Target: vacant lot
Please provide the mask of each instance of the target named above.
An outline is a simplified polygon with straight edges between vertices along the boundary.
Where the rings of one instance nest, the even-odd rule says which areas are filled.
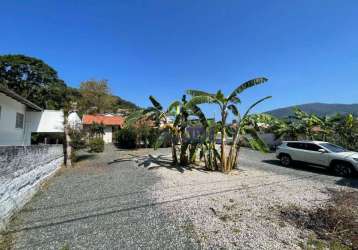
[[[331,198],[331,189],[357,192],[358,183],[357,179],[344,179],[332,176],[325,171],[305,167],[285,168],[279,166],[271,154],[266,155],[243,149],[240,160],[240,169],[229,174],[209,172],[194,168],[171,167],[168,160],[169,149],[162,149],[158,151],[148,150],[123,151],[107,146],[105,153],[94,156],[83,154],[80,163],[74,168],[64,170],[52,179],[43,189],[23,210],[14,220],[5,236],[8,245],[15,249],[59,249],[67,246],[71,249],[103,249],[124,248],[137,249],[141,248],[164,249],[236,248],[241,249],[300,249],[313,236],[310,230],[298,227],[288,221],[282,220],[281,209],[290,206],[312,209],[321,206]]]

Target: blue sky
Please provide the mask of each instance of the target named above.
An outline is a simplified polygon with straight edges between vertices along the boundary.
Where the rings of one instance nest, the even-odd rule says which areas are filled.
[[[69,86],[78,86],[81,81],[93,78],[108,79],[113,93],[142,106],[149,106],[148,97],[152,93],[164,104],[179,98],[185,90],[190,88],[212,91],[220,89],[228,93],[243,81],[259,76],[270,78],[267,84],[248,91],[242,96],[244,108],[257,99],[267,95],[272,95],[273,99],[260,106],[256,111],[263,111],[285,106],[310,102],[343,103],[358,103],[358,1],[354,0],[337,1],[331,0],[249,0],[245,1],[213,0],[194,1],[190,0],[98,1],[47,1],[17,0],[7,1],[1,0],[1,13],[0,54],[14,54],[19,53],[40,58],[56,69]],[[210,116],[214,109],[206,108]]]

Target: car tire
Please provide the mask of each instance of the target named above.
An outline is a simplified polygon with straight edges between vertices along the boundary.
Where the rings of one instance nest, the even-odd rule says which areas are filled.
[[[347,177],[352,176],[353,172],[352,166],[350,164],[343,162],[338,162],[333,165],[333,170],[335,174],[336,175],[342,177]]]
[[[290,156],[286,154],[284,154],[280,156],[280,160],[282,165],[286,167],[290,166],[292,162],[292,160]]]

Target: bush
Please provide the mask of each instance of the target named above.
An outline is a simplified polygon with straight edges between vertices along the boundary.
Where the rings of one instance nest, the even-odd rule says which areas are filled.
[[[144,126],[136,128],[136,132],[138,137],[140,141],[139,143],[142,143],[144,147],[148,147],[152,148],[155,147],[156,142],[159,137],[160,133],[159,129],[157,128],[152,128],[148,126]],[[163,144],[167,144],[165,141]]]
[[[156,142],[158,139],[160,134],[159,129],[155,128],[152,128],[150,131],[149,135],[148,136],[149,147],[153,148],[154,147],[155,147]],[[170,145],[170,141],[169,143],[165,142],[164,141],[164,146],[168,145],[166,144]]]
[[[104,140],[101,138],[93,138],[89,140],[89,151],[92,152],[99,153],[104,151]]]
[[[117,140],[119,147],[123,148],[130,149],[136,148],[137,144],[137,132],[135,128],[123,128],[117,132]]]
[[[84,132],[82,131],[71,130],[69,134],[69,135],[71,139],[70,144],[73,149],[77,151],[78,150],[86,148],[87,145],[86,144],[85,138],[86,136]]]

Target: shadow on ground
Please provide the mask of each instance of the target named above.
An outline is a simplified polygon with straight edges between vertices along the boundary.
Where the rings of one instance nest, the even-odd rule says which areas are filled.
[[[182,166],[178,164],[177,165],[173,164],[169,156],[167,155],[154,155],[150,154],[145,156],[139,156],[131,154],[129,154],[128,153],[129,157],[125,157],[113,160],[114,161],[108,162],[108,165],[124,162],[128,162],[132,161],[137,163],[139,167],[143,167],[149,170],[157,169],[163,167],[171,170],[175,170],[181,173],[183,173],[186,171],[190,171],[195,170],[203,172],[210,172],[210,170],[207,170],[201,167],[193,165]]]
[[[289,167],[285,167],[281,164],[279,160],[275,160],[269,159],[271,160],[263,160],[262,162],[275,166],[285,169],[290,169],[308,172],[318,174],[329,176],[336,176],[328,169],[324,168],[302,163],[294,163]],[[337,185],[350,187],[358,189],[358,180],[357,176],[358,174],[355,174],[355,175],[349,178],[343,178],[343,177],[339,180],[335,181]]]
[[[76,159],[76,162],[82,162],[80,161],[90,160],[95,158],[95,155],[93,154],[80,154],[82,155],[78,155]]]

